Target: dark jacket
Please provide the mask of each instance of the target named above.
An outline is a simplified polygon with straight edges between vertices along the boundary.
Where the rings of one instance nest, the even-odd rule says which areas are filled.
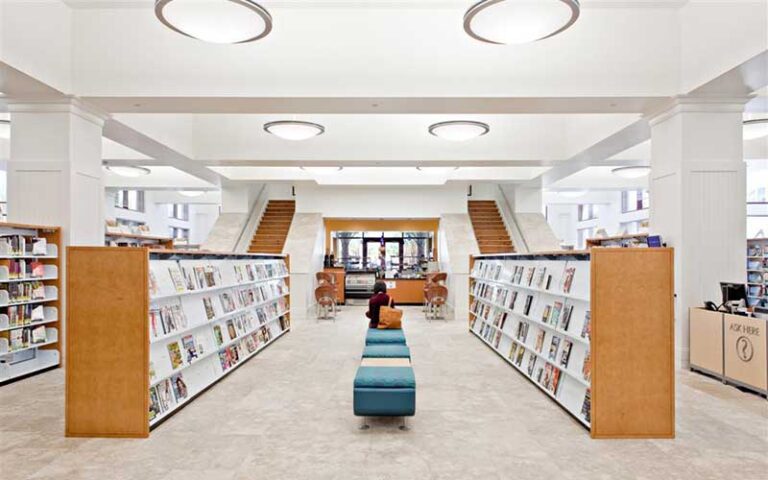
[[[370,298],[369,303],[369,311],[365,314],[370,320],[369,324],[369,328],[378,328],[380,308],[388,305],[390,301],[390,297],[385,293],[377,293]],[[394,301],[392,301],[393,308],[395,305]]]

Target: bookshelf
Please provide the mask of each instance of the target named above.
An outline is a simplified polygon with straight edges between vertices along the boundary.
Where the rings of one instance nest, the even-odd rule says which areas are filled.
[[[621,247],[625,248],[632,247],[647,247],[648,233],[636,233],[634,234],[628,234],[604,237],[591,238],[586,240],[586,247],[587,249],[595,247]]]
[[[62,363],[59,337],[60,325],[60,302],[59,249],[61,240],[60,227],[6,223],[1,223],[0,228],[0,385],[57,367]]]
[[[145,247],[169,250],[174,248],[174,242],[171,237],[167,237],[144,234],[126,233],[114,231],[107,231],[105,234],[105,245],[116,247],[140,247],[145,246]]]
[[[768,238],[747,239],[747,285],[748,295],[747,302],[750,307],[763,303],[768,303],[768,292],[766,289],[768,282]]]
[[[471,257],[469,331],[591,432],[592,438],[674,438],[674,359],[673,250],[665,248],[644,249],[594,248],[588,251],[567,251],[533,254],[496,254]]]
[[[68,359],[65,412],[67,437],[147,437],[150,431],[290,330],[289,257],[280,255],[254,254],[225,254],[163,250],[129,247],[69,247],[67,251],[67,339]]]

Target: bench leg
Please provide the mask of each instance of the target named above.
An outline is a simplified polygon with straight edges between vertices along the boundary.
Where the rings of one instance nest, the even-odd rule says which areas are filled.
[[[406,431],[410,430],[410,429],[407,424],[407,417],[403,416],[402,418],[401,416],[402,422],[402,423],[398,428],[402,431]]]
[[[367,417],[361,417],[361,423],[359,427],[360,430],[366,430],[370,428],[370,426],[367,422]]]

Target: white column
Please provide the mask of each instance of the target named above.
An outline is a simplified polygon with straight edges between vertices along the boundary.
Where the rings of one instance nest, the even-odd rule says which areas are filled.
[[[662,240],[675,249],[676,331],[677,356],[681,366],[688,366],[689,357],[688,309],[709,300],[719,303],[721,281],[745,282],[746,240],[746,168],[743,160],[742,113],[746,99],[710,100],[684,97],[677,100],[673,107],[651,119],[652,147],[650,190],[650,230],[662,236]]]
[[[10,159],[8,163],[8,220],[12,222],[62,226],[64,245],[104,245],[104,187],[102,179],[101,145],[104,116],[87,109],[77,102],[69,101],[65,103],[47,104],[11,104],[11,138]]]

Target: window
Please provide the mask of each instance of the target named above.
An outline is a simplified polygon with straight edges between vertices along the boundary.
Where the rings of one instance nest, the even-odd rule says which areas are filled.
[[[189,220],[189,204],[168,204],[168,217],[174,219],[185,221]]]
[[[587,227],[589,228],[577,229],[578,237],[578,249],[586,249],[586,240],[594,236],[594,227]]]
[[[620,223],[619,232],[621,234],[633,234],[640,233],[643,226],[644,221],[640,220],[636,220],[638,221],[634,221],[622,222]]]
[[[172,238],[177,239],[183,239],[188,240],[190,231],[188,228],[170,227],[170,233]]]
[[[598,217],[599,210],[597,205],[591,204],[584,204],[578,206],[578,213],[579,221],[585,221],[595,219]]]
[[[124,226],[129,227],[133,229],[134,228],[140,227],[145,225],[145,223],[143,222],[131,220],[127,219],[117,218],[116,223],[121,226]]]
[[[117,190],[115,197],[115,207],[140,212],[145,212],[144,191],[138,190]]]
[[[631,190],[627,191],[622,191],[622,212],[624,213],[644,210],[649,208],[649,194],[648,190]]]

